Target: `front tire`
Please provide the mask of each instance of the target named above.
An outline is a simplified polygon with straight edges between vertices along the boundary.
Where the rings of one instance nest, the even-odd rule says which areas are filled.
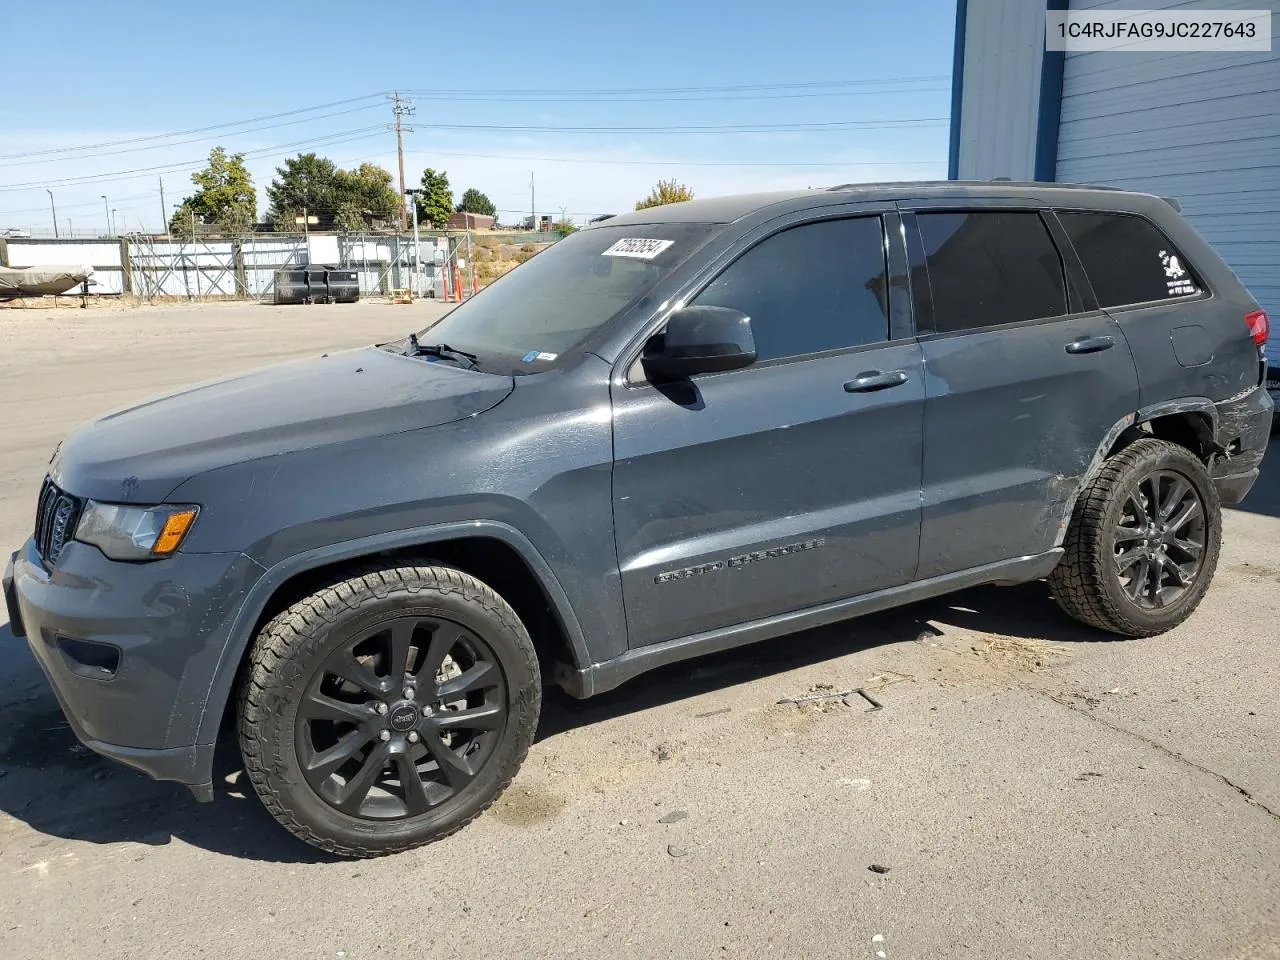
[[[239,705],[239,734],[246,772],[268,811],[295,836],[320,849],[350,857],[373,857],[406,850],[451,835],[481,814],[511,782],[532,744],[542,700],[536,653],[525,628],[509,605],[487,585],[456,569],[440,566],[373,568],[314,593],[280,613],[261,631],[253,646]]]
[[[1133,638],[1161,634],[1184,621],[1198,606],[1213,578],[1221,546],[1221,504],[1204,464],[1183,446],[1152,438],[1141,438],[1108,459],[1076,503],[1064,543],[1065,553],[1049,580],[1056,601],[1070,616],[1099,629]]]

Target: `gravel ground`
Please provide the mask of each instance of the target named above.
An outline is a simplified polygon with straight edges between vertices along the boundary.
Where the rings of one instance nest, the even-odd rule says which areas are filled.
[[[1280,460],[1241,508],[1228,511],[1220,573],[1198,614],[1168,636],[1114,642],[1059,615],[1042,584],[977,590],[655,672],[591,702],[550,693],[536,745],[510,792],[478,822],[444,843],[380,861],[348,862],[321,856],[282,832],[250,794],[230,750],[220,763],[218,801],[205,806],[76,746],[25,646],[0,626],[0,957],[11,957],[539,957],[991,957],[1280,958],[1280,518]],[[52,446],[72,426],[103,411],[182,384],[298,355],[391,338],[439,316],[438,306],[361,305],[305,308],[240,305],[76,311],[0,310],[0,407],[6,414],[0,445],[0,545],[15,546],[28,532],[36,492]],[[792,704],[779,699],[869,689],[883,710],[854,695]]]

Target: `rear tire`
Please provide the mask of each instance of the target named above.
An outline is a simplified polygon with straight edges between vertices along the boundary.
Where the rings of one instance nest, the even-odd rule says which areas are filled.
[[[1154,438],[1141,438],[1110,457],[1081,494],[1075,506],[1064,543],[1065,553],[1049,580],[1056,602],[1072,617],[1098,629],[1130,637],[1145,637],[1163,633],[1185,620],[1197,608],[1215,573],[1221,545],[1221,504],[1204,464],[1186,448]]]
[[[350,857],[372,857],[406,850],[451,835],[481,814],[511,782],[532,744],[540,710],[541,688],[536,652],[525,628],[509,605],[487,585],[458,570],[439,565],[369,569],[310,595],[276,616],[256,637],[239,705],[239,734],[246,771],[265,807],[288,831],[316,848]]]

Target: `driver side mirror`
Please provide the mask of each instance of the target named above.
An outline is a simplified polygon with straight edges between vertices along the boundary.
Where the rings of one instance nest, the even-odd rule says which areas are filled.
[[[640,359],[648,378],[654,382],[682,379],[703,373],[728,371],[751,365],[757,357],[750,317],[734,309],[712,306],[688,306],[673,312],[668,319],[665,331],[650,338]]]

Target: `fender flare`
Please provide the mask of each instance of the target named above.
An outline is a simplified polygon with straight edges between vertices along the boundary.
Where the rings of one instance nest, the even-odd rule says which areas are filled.
[[[1184,397],[1147,405],[1119,419],[1104,435],[1086,469],[1082,474],[1073,491],[1065,502],[1053,546],[1062,547],[1073,511],[1080,494],[1100,471],[1112,447],[1124,431],[1139,424],[1167,415],[1191,412],[1204,414],[1209,421],[1212,437],[1217,437],[1217,408],[1213,401],[1204,397]]]
[[[240,664],[252,638],[252,631],[267,603],[281,585],[298,574],[337,562],[354,559],[387,550],[429,546],[433,543],[466,537],[487,537],[498,540],[516,551],[538,580],[565,630],[578,669],[589,668],[591,662],[583,632],[568,597],[549,564],[528,538],[516,528],[500,521],[476,520],[405,529],[322,546],[285,558],[268,568],[247,593],[233,621],[206,695],[197,738],[199,744],[214,744]]]
[[[1165,415],[1191,412],[1204,414],[1209,421],[1212,434],[1216,439],[1218,427],[1218,410],[1215,402],[1205,397],[1185,397],[1155,403],[1141,408],[1135,414],[1135,423],[1145,422]]]

